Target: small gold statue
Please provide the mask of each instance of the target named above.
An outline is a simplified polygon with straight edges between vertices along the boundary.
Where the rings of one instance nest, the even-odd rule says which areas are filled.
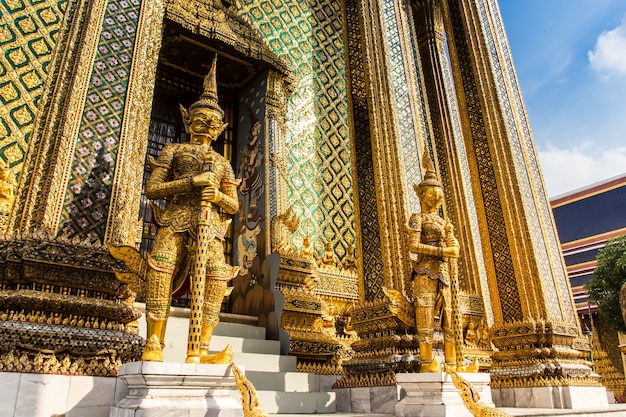
[[[300,251],[300,256],[304,258],[311,259],[315,258],[315,255],[313,250],[310,245],[310,239],[308,235],[306,235],[303,240],[303,246]]]
[[[357,267],[356,263],[355,248],[353,244],[350,244],[347,251],[346,255],[343,261],[343,268],[348,270],[352,269],[356,269]]]
[[[322,265],[333,266],[337,266],[337,264],[338,260],[332,247],[332,243],[330,242],[326,242],[325,246],[325,250],[322,255],[320,259],[320,261]]]
[[[421,213],[412,213],[407,226],[410,257],[413,268],[413,280],[415,299],[416,323],[420,352],[421,372],[429,372],[436,368],[430,363],[434,360],[432,350],[435,321],[437,315],[440,320],[440,324],[444,337],[444,349],[445,363],[456,367],[455,336],[453,323],[452,300],[450,281],[452,261],[459,257],[459,244],[452,233],[452,229],[438,213],[444,197],[442,187],[437,178],[432,161],[425,149],[423,161],[426,172],[423,181],[418,185],[414,185],[414,189],[420,201]]]
[[[172,198],[164,210],[152,205],[154,218],[158,226],[154,247],[147,259],[147,266],[141,262],[140,256],[127,247],[109,247],[113,256],[125,260],[128,267],[140,277],[145,276],[143,286],[146,301],[147,341],[142,357],[143,361],[162,361],[162,350],[172,294],[182,287],[189,276],[191,301],[188,345],[186,363],[214,363],[219,356],[221,363],[230,363],[230,359],[222,352],[212,355],[208,353],[210,339],[219,319],[218,315],[227,289],[227,282],[237,275],[239,268],[226,264],[224,254],[224,239],[231,220],[222,220],[219,210],[231,215],[238,211],[237,182],[230,162],[212,149],[211,144],[225,129],[224,112],[219,105],[216,84],[216,60],[214,60],[209,73],[204,79],[204,91],[199,99],[187,110],[180,106],[183,120],[191,142],[165,145],[156,161],[151,161],[153,170],[146,186],[146,195],[150,200]],[[120,279],[126,281],[124,274],[116,274]]]
[[[476,347],[478,344],[480,337],[476,328],[476,323],[470,320],[468,323],[465,336],[465,343],[469,346]]]

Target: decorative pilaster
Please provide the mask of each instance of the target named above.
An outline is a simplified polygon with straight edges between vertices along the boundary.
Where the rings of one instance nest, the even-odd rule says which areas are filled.
[[[461,289],[468,294],[483,297],[485,306],[490,305],[486,273],[483,263],[479,228],[474,197],[471,191],[471,180],[467,154],[463,140],[458,101],[463,99],[456,92],[449,58],[446,46],[444,24],[446,13],[445,2],[438,0],[414,1],[413,14],[419,60],[420,75],[425,90],[424,99],[427,112],[426,116],[431,135],[429,146],[434,157],[446,193],[444,207],[445,216],[454,226],[461,245],[461,255],[459,261]],[[484,314],[492,321],[492,314],[488,306]]]
[[[362,289],[360,294],[363,300],[372,300],[382,296],[381,287],[384,283],[383,262],[380,232],[380,224],[377,213],[378,199],[374,174],[374,162],[372,156],[372,145],[370,139],[371,129],[367,91],[365,54],[361,29],[360,1],[356,0],[346,0],[345,5],[346,46],[348,59],[346,63],[347,80],[349,103],[351,107],[352,122],[351,127],[353,162],[353,180],[355,185],[355,215],[358,220],[357,225],[357,245],[362,257],[360,268],[363,280]]]
[[[142,5],[133,55],[133,59],[128,83],[127,100],[120,131],[120,142],[111,193],[111,204],[105,229],[104,242],[116,245],[131,244],[141,239],[141,223],[137,221],[142,185],[144,162],[145,161],[157,63],[162,40],[163,17],[166,3],[161,0],[143,0]]]
[[[407,217],[402,176],[404,163],[399,145],[397,119],[393,105],[392,88],[390,77],[387,46],[382,40],[383,25],[382,6],[378,0],[362,0],[359,5],[361,32],[361,48],[365,65],[365,96],[368,102],[370,127],[369,138],[371,149],[371,162],[373,166],[373,182],[369,187],[375,187],[381,256],[382,262],[383,281],[374,289],[376,298],[383,298],[382,285],[401,292],[406,291],[405,284],[409,281],[410,271],[408,260],[404,255],[407,251],[407,245],[403,233]],[[365,298],[370,301],[374,298]]]
[[[76,2],[68,2],[68,8],[64,20],[60,17],[56,20],[60,26],[57,33],[54,57],[47,68],[49,72],[36,114],[32,131],[25,135],[31,137],[20,177],[15,203],[7,230],[7,237],[36,230],[54,236],[56,232],[59,210],[65,189],[63,177],[67,177],[80,121],[79,116],[84,104],[91,71],[107,2],[101,0],[93,2],[80,1]],[[15,138],[15,145],[19,147],[19,139]],[[50,45],[44,41],[41,45]],[[37,13],[32,11],[33,17]],[[31,115],[36,113],[30,110]]]
[[[516,386],[575,385],[597,384],[579,349],[585,346],[576,317],[555,229],[547,199],[529,126],[497,4],[494,0],[450,0],[442,3],[447,11],[445,21],[452,66],[459,98],[463,134],[471,178],[472,192],[476,197],[476,205],[484,263],[488,278],[494,321],[491,331],[492,342],[499,350],[493,357],[492,388],[504,388]]]

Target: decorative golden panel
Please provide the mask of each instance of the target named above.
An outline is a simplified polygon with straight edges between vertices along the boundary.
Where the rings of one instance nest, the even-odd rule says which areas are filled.
[[[316,293],[325,296],[330,296],[358,300],[359,289],[358,278],[356,271],[328,270],[319,269],[317,273],[319,280],[315,288]]]
[[[370,301],[384,297],[382,290],[384,279],[377,200],[374,172],[372,148],[370,136],[371,131],[367,98],[367,89],[365,71],[364,52],[362,48],[362,38],[358,2],[354,0],[346,0],[345,5],[347,28],[348,70],[350,81],[355,158],[355,164],[358,194],[358,212],[360,223],[360,236],[362,252],[363,277],[364,285],[364,299]]]
[[[477,179],[482,195],[489,237],[495,270],[497,278],[493,277],[496,281],[503,321],[521,320],[523,316],[520,295],[518,290],[511,252],[509,245],[503,211],[498,190],[487,134],[483,122],[484,118],[481,110],[479,93],[475,82],[471,59],[464,30],[458,2],[453,1],[449,3],[452,28],[454,35],[460,73],[464,87],[464,93],[469,119],[473,149],[476,158],[475,162],[480,173]]]
[[[0,113],[0,159],[5,161],[12,168],[13,174],[18,175],[21,171],[25,155],[27,151],[38,109],[39,102],[48,75],[48,70],[57,42],[57,35],[63,23],[63,18],[68,2],[53,0],[7,0],[0,3],[0,74],[0,102],[2,106]]]
[[[552,218],[550,206],[543,185],[543,181],[536,152],[534,147],[528,119],[526,115],[512,60],[502,20],[499,13],[494,12],[498,9],[497,1],[487,0],[477,4],[484,21],[490,20],[493,24],[492,28],[485,23],[486,32],[485,34],[492,57],[492,64],[500,94],[509,96],[502,101],[513,148],[513,165],[516,170],[522,195],[522,202],[527,213],[534,214],[525,216],[532,238],[539,280],[546,299],[546,305],[550,319],[559,320],[566,318],[574,322],[576,316],[562,257],[559,250],[560,245]],[[500,53],[496,53],[496,49],[500,49]]]
[[[396,0],[385,0],[383,10],[385,21],[386,37],[390,54],[391,71],[392,77],[391,81],[394,87],[395,104],[397,112],[400,139],[405,169],[406,204],[409,213],[418,211],[420,206],[417,197],[412,188],[413,184],[418,184],[423,179],[418,157],[421,153],[421,147],[417,137],[429,138],[430,134],[426,120],[424,104],[424,95],[419,78],[420,74],[416,71],[409,72],[416,76],[416,85],[420,96],[419,100],[414,100],[413,103],[420,103],[415,110],[420,116],[419,120],[421,131],[417,132],[415,128],[416,124],[413,119],[413,114],[406,66],[413,62],[409,57],[403,55],[397,17]],[[412,43],[407,50],[415,53]]]

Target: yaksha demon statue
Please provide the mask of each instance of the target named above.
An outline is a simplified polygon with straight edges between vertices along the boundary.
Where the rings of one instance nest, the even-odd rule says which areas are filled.
[[[163,211],[152,204],[154,217],[158,227],[153,249],[142,268],[133,268],[129,255],[137,259],[129,247],[110,247],[113,256],[125,260],[130,269],[136,271],[143,283],[137,287],[144,290],[146,304],[147,342],[142,357],[143,361],[162,361],[162,349],[172,295],[188,281],[192,298],[186,363],[229,363],[227,351],[212,355],[208,353],[209,344],[214,328],[218,323],[221,304],[227,290],[227,282],[237,275],[239,268],[226,264],[224,254],[224,239],[231,219],[223,220],[219,210],[231,215],[238,211],[237,184],[230,162],[212,149],[211,144],[225,129],[224,112],[219,105],[216,89],[216,63],[214,59],[210,72],[204,79],[204,91],[199,99],[186,110],[181,106],[183,120],[190,137],[190,143],[166,144],[156,161],[151,161],[152,173],[146,185],[146,196],[152,200],[167,198],[172,199]],[[124,281],[124,274],[117,274]]]
[[[407,226],[409,245],[409,254],[413,268],[413,280],[415,299],[416,323],[420,351],[421,373],[438,369],[434,362],[432,349],[435,320],[436,315],[440,318],[440,323],[444,338],[444,351],[446,364],[456,368],[455,335],[453,304],[451,284],[451,274],[456,274],[454,267],[459,254],[459,243],[452,233],[452,227],[437,213],[444,199],[443,189],[437,178],[432,161],[426,150],[423,157],[425,172],[423,182],[413,186],[420,201],[421,213],[412,213]]]

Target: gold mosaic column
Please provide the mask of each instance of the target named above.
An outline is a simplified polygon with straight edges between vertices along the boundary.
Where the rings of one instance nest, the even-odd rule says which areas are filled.
[[[365,80],[367,87],[366,91],[370,115],[369,136],[377,205],[378,227],[381,255],[383,263],[384,286],[403,292],[410,276],[410,267],[405,255],[407,246],[404,234],[397,231],[404,231],[407,215],[405,208],[405,190],[402,173],[405,169],[399,145],[397,121],[391,93],[390,75],[388,68],[386,45],[381,40],[382,32],[380,10],[376,1],[361,1],[359,7],[361,15],[362,32],[361,49],[365,63]],[[383,296],[379,288],[379,299]]]
[[[490,298],[485,269],[482,262],[483,257],[474,198],[472,193],[468,159],[463,140],[458,100],[454,88],[454,83],[450,69],[450,60],[446,51],[444,21],[445,10],[441,1],[435,0],[414,2],[413,14],[418,50],[420,74],[425,90],[423,99],[426,103],[427,113],[426,117],[430,131],[432,143],[429,144],[446,193],[444,206],[445,216],[454,226],[461,245],[461,255],[459,260],[460,288],[466,294],[483,299],[486,309],[485,314],[491,321]],[[482,305],[478,312],[482,313]]]
[[[485,265],[488,275],[494,321],[491,331],[491,339],[498,351],[493,357],[492,388],[593,384],[589,367],[585,366],[582,353],[576,349],[585,347],[577,320],[552,216],[550,210],[529,125],[497,3],[492,0],[450,0],[441,2],[459,103],[463,133],[476,204]]]

